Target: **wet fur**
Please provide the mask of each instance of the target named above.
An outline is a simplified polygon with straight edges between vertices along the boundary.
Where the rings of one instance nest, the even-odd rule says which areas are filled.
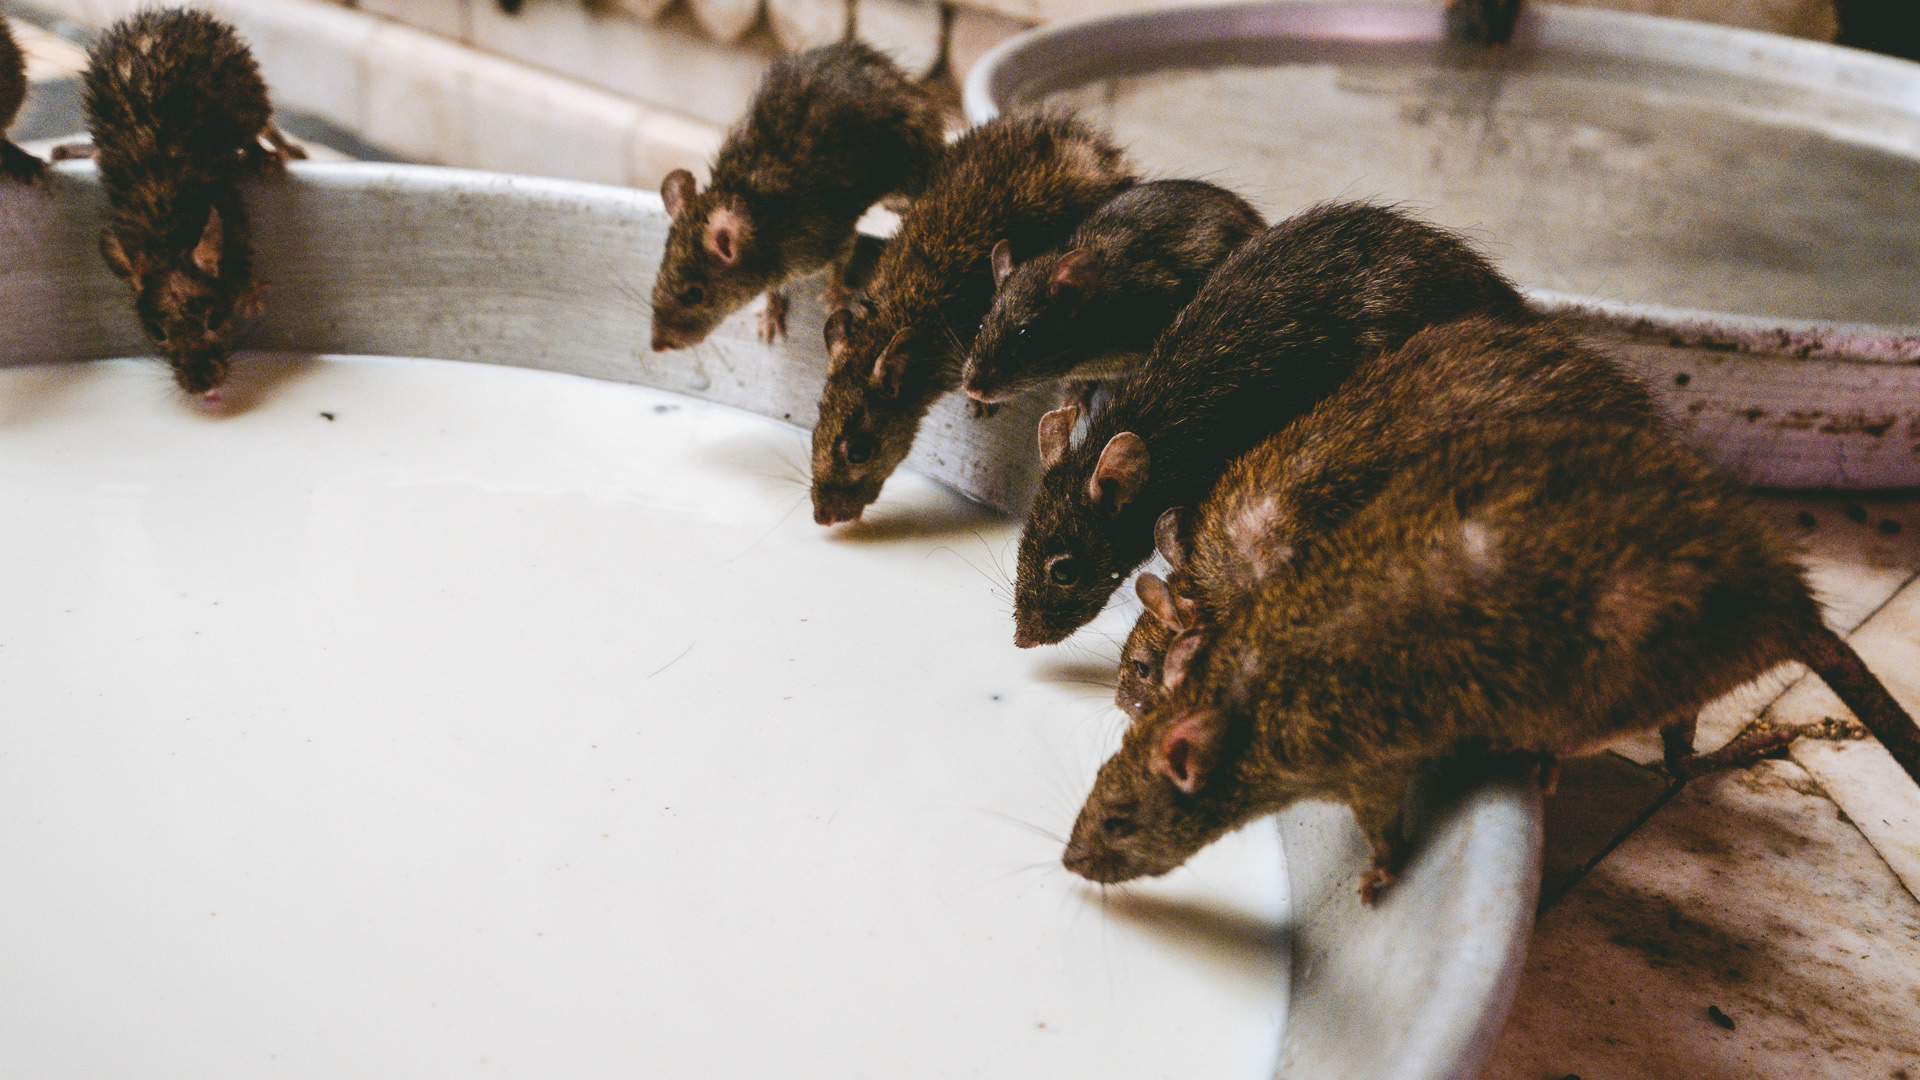
[[[261,143],[271,133],[268,94],[249,51],[228,26],[198,11],[145,11],[110,28],[91,51],[83,83],[85,108],[111,213],[101,249],[110,266],[133,287],[141,326],[173,367],[177,383],[189,393],[203,393],[221,384],[243,319],[258,312],[261,289],[253,279],[251,245],[238,182],[282,160]],[[218,254],[212,273],[194,260],[196,245],[217,238]],[[219,226],[210,231],[213,213],[219,213]]]
[[[1261,233],[1228,258],[1185,307],[1140,370],[1090,424],[1090,436],[1045,472],[1020,543],[1016,600],[1016,644],[1029,645],[1059,641],[1094,617],[1127,574],[1150,554],[1154,521],[1169,507],[1196,503],[1233,460],[1301,415],[1338,386],[1362,361],[1400,343],[1427,326],[1478,312],[1524,318],[1522,300],[1509,282],[1459,237],[1390,208],[1350,202],[1318,206]],[[1150,457],[1144,485],[1119,511],[1093,499],[1088,487],[1108,441],[1126,431],[1140,436]],[[1053,581],[1048,568],[1062,554],[1072,559],[1078,574],[1069,585]]]
[[[1398,819],[1408,778],[1421,764],[1467,752],[1588,753],[1630,734],[1690,720],[1703,705],[1783,660],[1808,659],[1836,671],[1853,652],[1824,626],[1794,550],[1774,533],[1743,491],[1649,427],[1563,420],[1527,422],[1466,432],[1399,474],[1347,523],[1276,571],[1199,636],[1185,675],[1127,734],[1122,749],[1103,768],[1069,842],[1068,865],[1103,882],[1167,872],[1227,830],[1303,798],[1326,798],[1350,804],[1375,850],[1374,885],[1392,880],[1406,854]],[[1153,759],[1169,735],[1197,726],[1216,735],[1206,773],[1175,789]],[[1898,744],[1914,746],[1911,719],[1880,714]],[[1859,672],[1840,672],[1845,695],[1862,701]],[[1130,835],[1116,840],[1107,819],[1130,814]]]
[[[0,16],[0,178],[9,178],[22,182],[32,182],[44,171],[44,163],[5,138],[5,132],[18,115],[28,88],[24,53],[18,45],[5,18]]]
[[[868,288],[868,300],[843,315],[846,336],[830,349],[831,363],[813,435],[813,498],[817,523],[856,519],[911,449],[921,419],[937,398],[958,386],[961,363],[994,292],[988,254],[999,239],[1011,239],[1017,258],[1028,258],[1060,242],[1094,210],[1133,183],[1131,169],[1113,142],[1067,114],[1007,115],[973,129],[950,146],[923,195],[903,215],[898,232],[881,255]],[[849,439],[869,439],[874,451],[859,463],[848,459]],[[877,362],[891,356],[898,361],[895,379],[877,378]]]
[[[1182,563],[1169,578],[1168,587],[1195,608],[1197,622],[1255,588],[1265,577],[1375,497],[1393,476],[1467,430],[1529,418],[1563,417],[1654,427],[1661,417],[1643,382],[1553,323],[1523,323],[1476,317],[1424,329],[1401,346],[1364,363],[1351,379],[1299,420],[1234,462],[1199,507],[1182,515]],[[1137,622],[1123,649],[1116,703],[1138,716],[1158,699],[1162,656],[1176,629],[1149,611]]]
[[[1236,194],[1211,184],[1186,179],[1140,183],[1100,207],[1063,243],[1016,266],[998,289],[963,369],[962,385],[969,395],[987,401],[1004,401],[1031,387],[1067,376],[1110,378],[1132,372],[1211,272],[1237,248],[1267,226],[1261,215]],[[1097,283],[1083,296],[1071,291],[1058,296],[1051,282],[1064,256],[1073,251],[1087,252],[1097,269]]]
[[[710,182],[672,222],[652,296],[656,348],[686,347],[704,339],[717,323],[759,295],[830,264],[840,269],[851,253],[858,218],[887,195],[917,196],[943,149],[945,118],[943,108],[926,88],[907,79],[885,55],[850,40],[777,59],[764,77],[746,116],[729,133],[711,169]],[[706,245],[709,216],[724,207],[747,226],[737,261],[725,266]],[[683,303],[690,286],[701,287],[700,303]]]

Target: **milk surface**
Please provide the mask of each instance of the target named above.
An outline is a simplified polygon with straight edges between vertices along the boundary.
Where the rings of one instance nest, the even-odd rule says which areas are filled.
[[[645,389],[507,368],[374,358],[245,357],[221,408],[185,402],[153,360],[0,370],[0,875],[0,1072],[21,1077],[299,1077],[1268,1078],[1285,1010],[1284,880],[1276,836],[1265,822],[1220,843],[1165,880],[1101,893],[1059,868],[1060,839],[1125,720],[1110,704],[1115,642],[1094,632],[1054,649],[1014,649],[1008,584],[1018,526],[912,474],[896,474],[864,524],[828,531],[809,520],[806,433],[757,417]]]

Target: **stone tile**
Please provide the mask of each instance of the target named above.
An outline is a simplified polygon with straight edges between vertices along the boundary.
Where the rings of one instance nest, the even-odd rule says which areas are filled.
[[[948,33],[947,56],[949,67],[955,79],[963,83],[968,73],[983,55],[1004,40],[1028,29],[1031,24],[990,12],[980,11],[970,7],[953,7]]]
[[[1807,774],[1792,762],[1767,761],[1749,771],[1723,774],[1688,785],[1540,919],[1517,999],[1486,1080],[1673,1078],[1720,1080],[1920,1077],[1920,906]],[[1735,1024],[1730,1032],[1708,1017],[1711,1005]]]
[[[466,41],[470,39],[469,0],[356,0],[355,7],[364,12],[384,17],[455,40]],[[490,3],[495,0],[479,0],[477,2]]]
[[[789,51],[800,51],[831,43],[843,37],[851,12],[848,0],[766,0],[768,19],[773,33],[781,46]]]
[[[207,8],[232,23],[249,45],[270,88],[276,108],[304,111],[360,134],[367,117],[363,88],[365,49],[381,22],[330,4],[307,0],[218,0]],[[389,101],[389,107],[403,107],[400,103]]]
[[[470,50],[432,35],[396,24],[379,26],[363,47],[363,118],[354,128],[366,141],[404,158],[428,164],[459,165],[474,159],[467,127],[466,76],[476,57]]]
[[[619,12],[646,21],[651,21],[659,17],[668,7],[672,6],[673,0],[599,0],[606,10]],[[472,0],[472,2],[481,2],[481,0]]]
[[[47,31],[16,19],[7,19],[8,25],[25,58],[27,78],[30,84],[76,77],[86,68],[86,54],[84,49]]]
[[[1876,740],[1848,742],[1807,741],[1791,747],[1791,756],[1807,768],[1913,893],[1920,897],[1920,790]],[[1849,642],[1909,714],[1920,714],[1920,582],[1907,586],[1849,637]],[[1771,707],[1767,718],[1774,723],[1805,723],[1851,715],[1825,684],[1811,677],[1798,684]]]
[[[628,184],[656,191],[668,172],[676,168],[688,168],[704,183],[708,165],[717,153],[725,132],[717,126],[660,110],[644,110],[636,123],[629,149]]]
[[[506,60],[480,56],[466,70],[463,99],[468,140],[466,157],[458,163],[476,168],[625,185],[631,172],[631,144],[644,107],[607,92],[555,77]]]
[[[729,125],[744,112],[763,71],[778,50],[770,32],[759,28],[730,47],[711,40],[681,5],[671,9],[655,23],[645,23],[620,13],[594,14],[575,0],[527,0],[518,15],[506,15],[494,3],[474,1],[472,10],[475,44],[484,49],[719,126]]]
[[[1588,870],[1615,842],[1625,835],[1668,794],[1671,785],[1664,775],[1610,754],[1599,754],[1563,761],[1557,791],[1545,800],[1545,842],[1541,905],[1550,906]]]
[[[688,6],[694,18],[710,36],[724,43],[731,43],[737,40],[760,21],[762,10],[762,0],[688,0]]]
[[[887,53],[911,76],[916,77],[929,73],[941,57],[944,15],[939,5],[928,0],[857,0],[854,9],[856,31],[860,39]]]

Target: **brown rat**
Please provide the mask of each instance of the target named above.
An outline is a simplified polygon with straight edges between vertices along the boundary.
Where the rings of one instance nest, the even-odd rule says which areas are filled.
[[[1073,830],[1064,861],[1075,872],[1102,883],[1165,873],[1229,829],[1308,797],[1350,804],[1375,852],[1364,896],[1393,880],[1406,854],[1399,818],[1406,782],[1416,767],[1466,751],[1562,755],[1593,751],[1652,727],[1668,732],[1669,766],[1682,778],[1746,760],[1793,737],[1791,730],[1748,736],[1714,755],[1692,757],[1690,727],[1700,707],[1784,660],[1806,661],[1920,782],[1920,730],[1822,618],[1797,558],[1742,491],[1650,427],[1562,419],[1468,429],[1404,470],[1342,526],[1277,568],[1212,626],[1181,634],[1167,651],[1164,699],[1135,724],[1101,772]]]
[[[921,420],[937,398],[958,386],[961,361],[993,295],[990,253],[998,240],[1011,239],[1014,257],[1027,258],[1061,241],[1090,213],[1134,182],[1122,152],[1108,139],[1065,112],[1006,115],[970,130],[947,149],[922,195],[907,210],[893,239],[880,255],[863,301],[830,315],[825,330],[831,363],[812,438],[812,494],[816,522],[824,525],[857,519],[910,450]]]
[[[713,165],[708,187],[698,191],[692,173],[680,168],[667,175],[660,191],[672,221],[652,295],[654,351],[685,347],[701,342],[717,323],[764,291],[769,297],[759,330],[766,341],[785,333],[785,282],[831,264],[829,307],[844,304],[846,262],[852,254],[857,219],[885,195],[917,195],[944,147],[944,108],[927,88],[910,81],[884,54],[851,39],[776,59],[766,74],[744,118],[730,131]]]
[[[1523,301],[1510,283],[1458,236],[1392,209],[1359,202],[1315,207],[1263,232],[1238,249],[1211,275],[1155,346],[1156,350],[1089,425],[1089,436],[1076,447],[1064,437],[1076,420],[1072,406],[1042,421],[1041,442],[1045,471],[1020,543],[1016,584],[1016,644],[1025,647],[1059,641],[1094,617],[1127,575],[1152,552],[1154,523],[1166,509],[1198,501],[1232,461],[1331,393],[1363,360],[1398,345],[1426,326],[1480,312],[1523,319]]]
[[[273,129],[267,90],[247,47],[227,25],[199,11],[146,10],[112,26],[91,50],[83,82],[84,104],[111,216],[100,238],[100,252],[111,270],[131,285],[141,326],[172,367],[177,384],[189,394],[209,393],[223,382],[242,321],[263,310],[265,285],[254,280],[248,222],[237,185],[243,179],[300,155]]]
[[[1394,475],[1464,430],[1523,419],[1561,416],[1648,426],[1660,424],[1658,409],[1642,381],[1552,322],[1522,322],[1473,317],[1426,328],[1402,345],[1364,363],[1347,382],[1305,415],[1234,462],[1195,511],[1169,510],[1156,525],[1156,545],[1174,571],[1167,581],[1142,573],[1135,584],[1146,608],[1123,647],[1115,703],[1137,717],[1158,700],[1164,648],[1176,633],[1192,628],[1252,589],[1275,568],[1376,496]]]
[[[5,138],[5,132],[17,116],[24,100],[28,85],[24,53],[18,45],[4,16],[0,16],[0,175],[28,184],[39,177],[44,169],[44,163]]]
[[[1060,245],[1015,266],[1008,240],[994,245],[992,261],[997,292],[964,364],[960,386],[972,399],[1002,402],[1029,388],[1067,376],[1108,378],[1131,373],[1209,274],[1235,249],[1267,226],[1263,218],[1244,199],[1218,186],[1190,179],[1139,183],[1098,208]]]

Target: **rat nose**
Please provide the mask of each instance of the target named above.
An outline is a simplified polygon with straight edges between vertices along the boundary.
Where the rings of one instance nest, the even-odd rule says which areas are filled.
[[[681,347],[681,342],[671,332],[657,326],[652,329],[651,342],[651,349],[655,352],[667,351]]]

